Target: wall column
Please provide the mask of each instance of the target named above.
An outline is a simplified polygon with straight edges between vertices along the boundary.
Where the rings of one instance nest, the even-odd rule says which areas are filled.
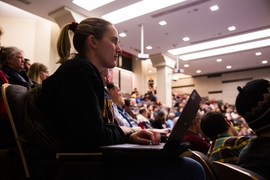
[[[150,56],[153,66],[157,68],[156,76],[156,80],[157,82],[155,83],[157,88],[157,96],[161,102],[162,104],[166,104],[169,107],[173,106],[172,105],[172,93],[171,78],[176,61],[173,59],[166,56],[162,54],[158,54]]]

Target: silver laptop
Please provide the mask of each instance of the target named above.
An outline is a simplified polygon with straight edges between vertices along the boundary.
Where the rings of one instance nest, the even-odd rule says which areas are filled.
[[[159,151],[170,150],[174,149],[178,149],[181,147],[181,143],[185,145],[187,144],[182,143],[182,140],[196,115],[201,104],[202,99],[196,90],[193,90],[181,114],[173,128],[170,134],[166,143],[161,143],[158,145],[154,145],[148,144],[150,145],[129,144],[128,143],[122,144],[113,145],[105,146],[101,146],[101,149],[107,152],[109,150],[118,151],[116,152],[129,151],[137,152],[142,151],[152,151],[150,152]]]

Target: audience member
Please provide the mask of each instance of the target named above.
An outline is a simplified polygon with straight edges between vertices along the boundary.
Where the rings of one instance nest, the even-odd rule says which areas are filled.
[[[119,126],[123,126],[131,128],[126,130],[132,131],[131,127],[136,126],[136,122],[133,122],[133,120],[129,118],[127,114],[122,107],[123,107],[125,103],[124,104],[124,99],[122,96],[122,94],[118,85],[112,82],[108,82],[110,83],[107,83],[107,88],[110,96],[113,102],[114,117],[116,121],[116,122]]]
[[[153,128],[149,119],[148,118],[148,113],[146,108],[145,107],[141,107],[139,110],[139,114],[137,116],[137,121],[139,126],[143,129],[153,129]]]
[[[201,120],[201,129],[204,134],[208,137],[209,137],[212,142],[212,143],[207,155],[213,161],[218,161],[227,163],[236,164],[238,160],[238,157],[243,148],[247,145],[250,139],[249,137],[242,136],[238,136],[238,133],[231,122],[228,120],[224,114],[217,112],[209,112],[204,115],[203,116]]]
[[[29,70],[31,66],[30,59],[26,58],[24,58],[25,62],[24,63],[24,69],[26,73],[28,73],[28,69]]]
[[[3,71],[1,70],[2,66],[2,53],[1,49],[4,48],[0,46],[0,149],[17,148],[17,146],[12,128],[10,123],[9,120],[6,108],[2,97],[1,88],[2,84],[8,83],[8,81]],[[3,30],[0,26],[0,39],[3,33]]]
[[[148,86],[149,88],[153,88],[154,86],[154,81],[152,77],[150,77],[148,81]]]
[[[38,63],[36,62],[32,64],[29,69],[27,73],[30,79],[36,83],[39,84],[41,84],[43,80],[44,80],[49,77],[48,67],[41,63]]]
[[[127,113],[128,113],[131,118],[136,119],[137,119],[137,117],[133,110],[132,109],[132,100],[130,99],[126,99],[128,98],[124,99],[124,108]]]
[[[0,61],[2,65],[1,71],[2,70],[3,71],[7,79],[10,84],[14,84],[21,85],[27,87],[34,85],[34,84],[30,78],[27,75],[25,71],[23,71],[24,65],[24,56],[23,51],[19,49],[16,47],[1,47],[0,52]],[[1,87],[3,85],[1,84],[0,84]]]
[[[166,121],[166,127],[169,128],[173,128],[174,124],[174,122],[175,114],[171,112],[171,113],[168,114],[168,119]]]
[[[114,123],[114,114],[113,103],[106,86],[109,82],[109,78],[110,70],[109,68],[102,68],[100,71],[100,73],[104,88],[104,107],[102,111],[102,115],[105,123]]]
[[[154,115],[153,106],[152,104],[147,104],[147,117],[150,121],[151,118],[153,120],[154,119]]]
[[[166,128],[166,115],[163,111],[159,111],[156,116],[155,119],[150,121],[153,128],[159,129],[163,129]]]
[[[143,130],[133,133],[125,133],[125,130],[113,123],[104,123],[102,116],[102,110],[104,107],[104,84],[100,75],[101,68],[114,68],[118,56],[121,52],[117,30],[111,23],[103,19],[95,18],[87,18],[79,24],[74,22],[64,26],[60,34],[57,45],[58,53],[60,57],[59,62],[61,65],[54,74],[42,82],[42,94],[40,104],[43,111],[56,123],[63,138],[65,145],[63,151],[84,152],[91,152],[100,151],[100,145],[117,144],[127,142],[141,144],[150,144],[157,145],[160,141],[160,134],[149,130]],[[150,168],[145,171],[137,171],[131,175],[129,170],[139,166],[137,163],[126,165],[127,160],[120,160],[112,162],[104,168],[104,173],[111,179],[145,179],[151,178],[168,179],[176,178],[180,179],[205,179],[204,171],[199,163],[191,159],[180,157],[167,164],[165,169],[162,162],[158,161],[145,161],[141,163],[140,167],[146,168],[155,166],[155,168]],[[70,56],[70,38],[68,35],[69,30],[74,31],[73,42],[74,47],[78,53],[75,57],[69,60]]]
[[[208,151],[210,146],[210,143],[203,138],[200,126],[201,116],[199,112],[198,112],[192,122],[192,123],[188,129],[188,130],[183,139],[182,142],[190,142],[190,149],[192,150],[199,151],[205,154],[207,154]]]
[[[249,82],[242,88],[238,87],[239,94],[237,96],[235,104],[238,112],[246,121],[250,127],[256,133],[257,137],[252,139],[248,144],[241,152],[239,156],[238,165],[245,168],[253,171],[265,177],[265,179],[270,179],[270,170],[269,172],[270,164],[270,155],[269,151],[270,147],[270,90],[270,84],[269,80],[263,79],[257,79]]]

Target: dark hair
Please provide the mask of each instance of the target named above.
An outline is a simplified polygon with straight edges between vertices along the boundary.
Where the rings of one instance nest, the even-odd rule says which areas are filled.
[[[203,116],[201,120],[201,124],[200,125],[201,129],[205,135],[209,137],[211,140],[215,140],[219,134],[225,133],[229,128],[228,124],[226,122],[226,116],[219,112],[209,112],[204,115]]]
[[[70,24],[66,24],[62,29],[60,33],[60,35],[57,42],[57,51],[60,58],[57,62],[58,63],[62,63],[70,58],[70,51],[71,45],[69,35],[69,30],[70,30],[75,33],[74,34],[73,39],[73,43],[74,47],[78,53],[80,57],[85,57],[86,53],[86,40],[88,36],[92,35],[97,39],[102,39],[104,33],[108,30],[108,26],[113,24],[110,23],[110,22],[100,18],[87,18],[79,23],[79,24],[73,22]]]
[[[250,81],[242,88],[238,86],[237,89],[239,93],[236,98],[236,102],[235,103],[237,111],[246,121],[251,129],[259,136],[263,133],[267,133],[270,132],[270,83],[268,80],[264,79],[256,79],[251,81]]]
[[[148,111],[146,109],[145,107],[141,107],[139,110],[139,114],[141,114]]]
[[[128,107],[130,107],[130,99],[124,99],[125,105]]]
[[[156,116],[155,118],[155,122],[158,122],[162,124],[165,123],[166,119],[166,117],[164,118],[165,113],[163,111],[159,111]]]
[[[115,87],[113,82],[109,82],[106,86],[108,90],[113,89],[115,88],[113,87]]]

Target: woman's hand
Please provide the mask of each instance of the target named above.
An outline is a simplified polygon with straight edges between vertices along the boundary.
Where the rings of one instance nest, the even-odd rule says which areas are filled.
[[[159,144],[161,140],[160,133],[152,131],[147,129],[143,129],[143,130],[137,132],[130,135],[129,141],[132,143],[139,144],[144,144],[146,145],[152,143],[153,145],[157,145]]]

